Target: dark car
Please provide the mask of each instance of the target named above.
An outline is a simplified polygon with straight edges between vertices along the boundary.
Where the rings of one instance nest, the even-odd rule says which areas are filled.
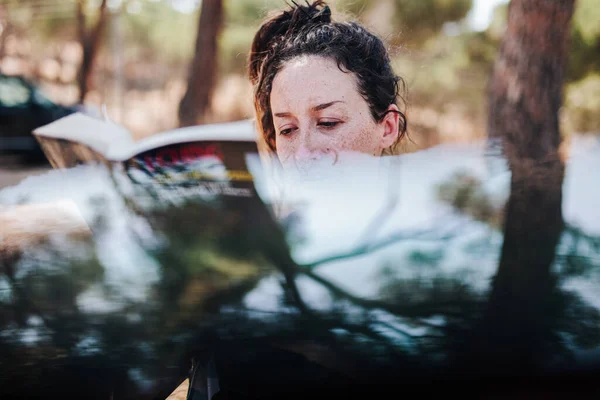
[[[460,399],[483,398],[599,398],[600,352],[600,194],[600,143],[583,137],[574,138],[565,172],[563,200],[543,209],[546,216],[538,225],[508,218],[504,227],[496,222],[506,209],[533,213],[544,203],[542,195],[526,202],[520,192],[511,190],[512,175],[503,158],[490,155],[484,146],[444,146],[401,156],[401,168],[389,172],[398,184],[397,206],[389,208],[388,174],[364,174],[381,165],[362,163],[320,182],[291,182],[294,192],[275,191],[248,154],[231,163],[224,150],[224,164],[239,172],[245,159],[254,181],[199,181],[192,191],[188,181],[165,180],[172,171],[158,169],[170,151],[143,153],[121,166],[96,163],[47,172],[0,192],[0,244],[0,398],[91,399],[165,399],[188,377],[188,399],[388,398],[460,394]],[[557,171],[551,168],[535,176],[545,182]],[[565,221],[556,228],[546,222],[556,214]],[[293,224],[272,215],[295,215]],[[191,156],[183,169],[195,167],[197,160]]]
[[[35,84],[20,76],[11,76],[0,74],[0,154],[17,154],[23,156],[30,161],[44,161],[45,157],[43,151],[32,133],[34,129],[73,113],[81,110],[80,106],[66,106],[57,104],[48,99]]]

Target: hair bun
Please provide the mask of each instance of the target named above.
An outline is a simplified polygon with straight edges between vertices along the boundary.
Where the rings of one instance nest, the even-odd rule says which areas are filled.
[[[319,18],[320,22],[329,23],[331,23],[331,11],[329,6],[327,5],[325,5],[317,15]]]
[[[297,28],[314,23],[331,23],[331,11],[329,6],[322,1],[316,1],[311,4],[307,2],[307,6],[299,6],[296,2],[292,1],[295,7],[292,12],[297,15],[297,19],[291,24],[290,28]]]

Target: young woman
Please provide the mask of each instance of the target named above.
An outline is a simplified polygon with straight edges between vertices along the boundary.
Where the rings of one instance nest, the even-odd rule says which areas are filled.
[[[406,133],[407,118],[398,105],[403,82],[392,70],[388,53],[381,39],[355,22],[336,22],[332,20],[330,8],[322,1],[316,1],[311,4],[294,6],[271,17],[260,28],[254,38],[249,59],[249,77],[254,86],[254,99],[258,128],[270,151],[275,153],[285,170],[313,171],[325,165],[337,165],[343,154],[352,153],[378,157],[384,154],[393,154],[396,146]],[[215,393],[224,389],[219,387],[218,372],[210,362],[197,364],[198,369],[194,369],[187,398],[191,400],[208,399]]]
[[[294,6],[271,17],[260,28],[254,38],[249,59],[249,77],[254,87],[254,101],[258,128],[269,149],[276,154],[284,169],[307,169],[316,164],[336,164],[343,152],[359,153],[377,156],[394,153],[395,148],[405,135],[408,121],[398,104],[403,101],[400,91],[405,82],[393,72],[388,53],[382,40],[356,22],[339,22],[332,20],[330,8],[322,1],[315,1],[311,4]]]

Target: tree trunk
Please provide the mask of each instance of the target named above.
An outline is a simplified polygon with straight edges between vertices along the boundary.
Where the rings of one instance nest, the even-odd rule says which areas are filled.
[[[559,130],[559,111],[562,101],[562,86],[568,51],[569,24],[574,10],[574,0],[512,0],[509,7],[507,28],[495,66],[490,86],[489,133],[491,139],[499,139],[512,173],[511,190],[504,221],[504,240],[498,269],[483,317],[471,348],[477,360],[500,370],[514,373],[520,369],[536,368],[542,362],[543,346],[547,346],[558,311],[554,291],[557,286],[550,270],[563,227],[562,210],[562,186],[564,166],[559,154],[561,138]]]
[[[86,27],[86,21],[84,9],[84,0],[77,0],[77,16],[79,37],[83,52],[82,63],[78,74],[79,100],[82,103],[91,85],[91,76],[94,63],[98,50],[100,41],[106,22],[108,14],[107,9],[107,0],[103,0],[98,11],[98,18],[94,27],[89,32]]]
[[[223,0],[203,0],[199,20],[195,50],[195,54],[190,67],[187,88],[186,92],[179,105],[179,122],[182,127],[195,125],[201,122],[210,108],[210,102],[216,79],[217,59],[218,55],[217,46],[217,40],[222,27],[223,15]]]

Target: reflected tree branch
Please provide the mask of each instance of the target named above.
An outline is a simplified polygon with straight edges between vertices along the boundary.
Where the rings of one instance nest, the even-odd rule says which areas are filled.
[[[304,314],[313,314],[309,308],[304,301],[296,284],[296,280],[295,280],[297,273],[292,271],[285,271],[284,275],[287,287],[290,291],[293,297],[293,301],[300,312]]]
[[[389,217],[396,207],[398,202],[398,198],[394,196],[390,196],[384,205],[375,216],[369,224],[358,242],[358,248],[368,248],[369,246],[368,241],[374,238],[378,230],[382,228],[383,225],[387,219]],[[362,246],[361,243],[365,243]]]
[[[405,240],[422,241],[446,241],[454,238],[462,229],[462,222],[448,233],[442,234],[433,234],[438,231],[435,229],[430,229],[423,231],[403,231],[392,234],[376,243],[369,246],[361,246],[347,252],[331,255],[308,264],[301,265],[300,268],[311,270],[321,265],[356,257],[374,252],[397,242]]]
[[[367,299],[356,296],[339,287],[328,280],[316,274],[312,271],[300,268],[301,273],[324,286],[334,295],[347,300],[354,304],[367,309],[380,309],[400,316],[416,318],[442,314],[460,316],[461,313],[452,311],[452,308],[458,308],[471,307],[477,305],[477,302],[464,300],[463,301],[447,302],[442,303],[438,301],[433,302],[422,302],[418,304],[398,305],[376,300]]]
[[[579,227],[571,224],[565,224],[564,232],[570,234],[573,238],[576,246],[580,240],[587,242],[596,252],[600,252],[600,237],[591,235],[587,233]]]
[[[376,324],[384,327],[393,331],[398,334],[412,340],[420,337],[420,335],[413,335],[409,333],[404,330],[397,327],[387,322],[381,321],[377,321]]]

